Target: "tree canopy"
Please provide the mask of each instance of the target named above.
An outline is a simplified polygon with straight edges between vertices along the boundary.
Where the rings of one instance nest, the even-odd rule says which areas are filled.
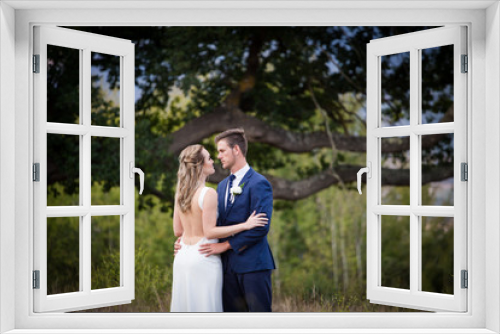
[[[215,156],[214,135],[229,128],[243,127],[250,142],[248,156],[249,163],[271,181],[276,199],[295,200],[307,197],[331,186],[340,184],[350,186],[356,179],[356,172],[364,165],[366,146],[366,45],[370,40],[420,30],[428,27],[77,27],[70,28],[127,39],[135,43],[136,125],[136,165],[145,171],[145,193],[154,194],[168,204],[172,202],[178,164],[177,157],[181,150],[188,145],[202,142]],[[435,48],[422,53],[422,62],[429,74],[422,88],[424,96],[422,107],[430,121],[448,121],[453,119],[453,74],[446,65],[453,61],[447,48]],[[52,121],[78,122],[78,82],[73,65],[78,63],[78,54],[59,49],[48,55],[54,64],[49,69],[49,108]],[[383,118],[396,124],[409,118],[409,88],[408,79],[409,57],[382,57],[383,78]],[[112,58],[93,53],[92,117],[95,124],[116,125],[119,109],[108,93],[119,88],[119,62]],[[441,168],[449,162],[452,141],[441,135],[424,137],[422,145],[433,172],[426,173],[424,183],[442,180],[452,176],[453,170]],[[59,154],[49,155],[49,183],[62,182],[68,194],[77,191],[78,171],[63,161],[72,148],[49,142],[49,146],[55,145]],[[382,145],[383,155],[405,159],[403,152],[409,149],[409,140],[405,138]],[[407,167],[390,170],[391,177],[382,181],[386,185],[409,185]],[[116,176],[97,166],[93,171],[93,182],[103,182],[109,188],[120,183]],[[118,154],[102,141],[96,138],[93,148],[98,156],[114,162]],[[228,174],[218,166],[210,181],[216,183]],[[305,160],[313,163],[299,163]]]

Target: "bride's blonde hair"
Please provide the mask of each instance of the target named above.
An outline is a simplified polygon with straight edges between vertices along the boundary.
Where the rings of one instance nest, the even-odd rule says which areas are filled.
[[[202,153],[203,149],[203,145],[190,145],[181,152],[179,158],[179,169],[177,174],[178,178],[177,188],[175,198],[180,208],[183,213],[190,211],[192,199],[196,191],[200,184],[200,179],[203,171],[204,157]]]

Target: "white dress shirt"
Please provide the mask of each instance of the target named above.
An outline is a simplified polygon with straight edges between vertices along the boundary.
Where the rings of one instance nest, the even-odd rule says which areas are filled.
[[[250,167],[247,162],[247,164],[246,165],[236,172],[234,174],[236,178],[233,181],[233,182],[232,186],[234,187],[240,184],[240,183],[247,172],[249,171]],[[228,195],[232,196],[231,197],[231,203],[233,203],[235,198],[233,194],[229,194],[229,183],[228,181],[227,185],[226,190],[225,202],[227,207],[227,199]]]

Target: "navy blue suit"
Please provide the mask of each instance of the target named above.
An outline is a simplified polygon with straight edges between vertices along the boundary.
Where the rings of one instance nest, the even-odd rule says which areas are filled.
[[[217,226],[229,226],[246,221],[253,211],[257,213],[265,213],[268,219],[268,225],[241,232],[229,238],[221,238],[220,242],[228,241],[232,248],[221,255],[224,272],[223,297],[224,312],[238,312],[251,311],[262,312],[271,311],[272,296],[271,283],[271,272],[276,266],[267,239],[272,217],[273,205],[272,187],[265,177],[250,168],[241,181],[240,185],[244,184],[242,193],[235,196],[234,202],[226,207],[226,191],[229,177],[225,179],[217,186],[219,215],[217,221]]]

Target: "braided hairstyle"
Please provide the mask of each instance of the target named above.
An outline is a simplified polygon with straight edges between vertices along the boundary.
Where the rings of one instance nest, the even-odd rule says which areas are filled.
[[[202,153],[203,149],[203,145],[190,145],[181,152],[179,158],[179,169],[177,174],[178,178],[177,189],[175,198],[182,212],[185,213],[191,211],[191,203],[195,193],[200,184],[200,179],[203,171],[204,157]]]

